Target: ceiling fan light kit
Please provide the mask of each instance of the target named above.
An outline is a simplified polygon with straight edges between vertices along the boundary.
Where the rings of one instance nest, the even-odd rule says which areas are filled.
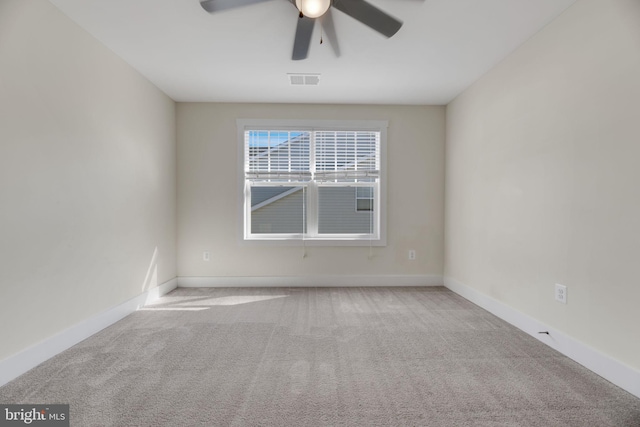
[[[301,60],[307,58],[316,19],[320,20],[323,30],[327,36],[336,56],[340,56],[340,50],[338,44],[332,17],[332,9],[336,9],[357,20],[386,37],[391,37],[401,28],[402,22],[364,0],[287,0],[295,6],[299,14],[294,41],[292,56],[292,60]],[[271,0],[200,0],[201,7],[209,13],[265,2]]]
[[[296,6],[303,16],[311,18],[317,18],[325,14],[331,5],[331,0],[295,0]]]

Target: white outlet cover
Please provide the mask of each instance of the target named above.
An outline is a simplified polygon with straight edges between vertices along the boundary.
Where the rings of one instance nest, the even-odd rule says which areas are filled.
[[[568,303],[567,302],[567,287],[563,285],[559,284],[555,284],[555,300],[564,304]]]

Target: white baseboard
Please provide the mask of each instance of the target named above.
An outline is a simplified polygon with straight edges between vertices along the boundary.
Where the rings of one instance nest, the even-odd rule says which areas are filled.
[[[150,304],[164,295],[170,292],[178,287],[178,279],[174,278],[149,290],[145,293],[146,295],[144,305]]]
[[[323,275],[321,276],[305,276],[239,277],[178,277],[178,287],[184,287],[368,287],[391,286],[443,286],[443,276],[435,275]]]
[[[23,374],[54,356],[118,321],[145,305],[176,288],[178,281],[174,278],[127,301],[103,312],[93,316],[48,338],[41,342],[25,349],[14,355],[0,361],[0,386],[5,384]]]
[[[570,358],[619,387],[640,398],[640,372],[559,331],[548,326],[529,316],[470,287],[451,278],[445,277],[444,284],[447,288],[511,324],[551,347],[566,356]],[[548,331],[550,335],[538,333],[542,331]]]

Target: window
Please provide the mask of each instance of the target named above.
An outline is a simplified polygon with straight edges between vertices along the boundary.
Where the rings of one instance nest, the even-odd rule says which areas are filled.
[[[364,212],[373,211],[373,201],[374,201],[372,188],[366,187],[356,187],[356,211],[360,212]]]
[[[383,190],[383,143],[386,136],[386,122],[336,122],[290,123],[243,121],[239,120],[238,125],[242,141],[243,233],[245,240],[297,240],[359,244],[384,245]]]

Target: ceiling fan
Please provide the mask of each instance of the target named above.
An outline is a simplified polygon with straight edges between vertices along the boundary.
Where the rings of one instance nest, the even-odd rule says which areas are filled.
[[[340,55],[338,43],[332,16],[332,8],[335,8],[348,15],[387,37],[393,36],[402,26],[402,22],[382,11],[365,0],[287,0],[297,8],[299,16],[295,35],[292,56],[292,60],[301,60],[307,58],[312,35],[316,19],[320,20],[322,28],[338,57]],[[201,7],[210,13],[265,2],[271,0],[200,0]]]

